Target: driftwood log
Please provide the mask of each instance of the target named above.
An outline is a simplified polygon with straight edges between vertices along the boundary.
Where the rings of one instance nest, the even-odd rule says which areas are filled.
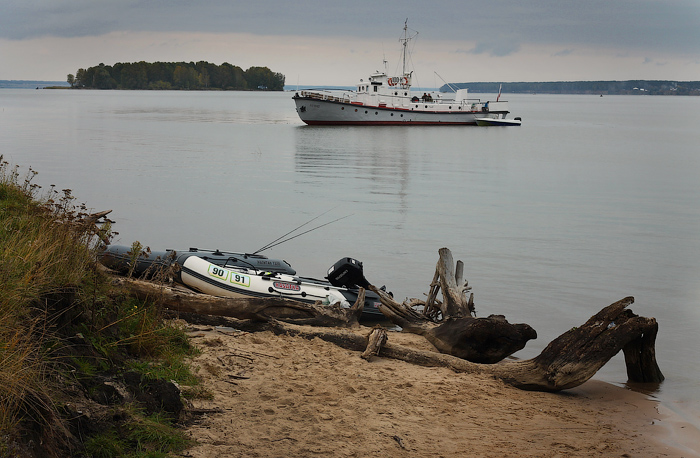
[[[406,303],[406,307],[413,308],[417,305],[423,305],[423,315],[432,321],[438,322],[448,317],[456,318],[475,315],[475,309],[473,299],[473,293],[468,292],[472,289],[463,277],[464,264],[460,259],[453,266],[453,259],[450,250],[442,247],[439,251],[440,257],[436,266],[435,274],[430,286],[430,290],[424,303],[417,299],[413,299]],[[445,299],[441,302],[436,298],[441,288]]]
[[[220,297],[197,293],[184,287],[122,277],[114,277],[113,284],[123,288],[128,294],[143,300],[150,299],[171,310],[206,315],[222,316],[260,321],[275,319],[302,325],[348,327],[358,327],[364,305],[365,291],[361,289],[356,302],[351,308],[343,308],[338,305],[323,305],[319,303],[312,304],[281,298],[258,298],[252,297],[240,298]]]
[[[373,356],[378,356],[381,349],[386,343],[388,339],[388,334],[386,329],[378,325],[373,328],[371,332],[367,337],[367,346],[361,357],[369,362]]]
[[[526,324],[511,324],[501,315],[491,315],[485,318],[474,318],[475,310],[472,292],[467,295],[470,289],[463,277],[463,261],[454,262],[450,249],[441,248],[429,294],[425,302],[422,313],[417,312],[415,308],[419,301],[413,300],[403,304],[396,302],[392,296],[370,285],[369,288],[379,295],[381,302],[379,309],[386,317],[405,331],[423,336],[441,352],[462,358],[472,362],[492,364],[502,360],[525,347],[527,341],[537,337],[535,330]],[[443,302],[437,301],[437,294],[442,288]]]
[[[447,317],[439,323],[435,323],[416,311],[396,302],[389,294],[371,285],[370,289],[379,295],[381,302],[379,310],[394,323],[405,331],[423,336],[441,352],[477,363],[493,364],[500,361],[525,347],[527,341],[537,337],[536,331],[527,324],[511,324],[501,315],[492,315],[486,318],[476,318],[469,316]]]
[[[582,326],[571,330],[551,342],[536,358],[493,366],[491,373],[522,389],[549,390],[554,391],[578,386],[591,377],[620,350],[624,352],[629,380],[637,382],[660,382],[664,378],[655,360],[655,341],[659,326],[654,319],[639,317],[626,309],[635,299],[628,297],[603,309]],[[475,313],[472,294],[467,301],[468,284],[462,278],[463,264],[459,260],[454,269],[452,255],[449,249],[441,248],[435,274],[423,314],[416,312],[412,306],[397,303],[391,296],[373,286],[369,286],[381,299],[380,311],[394,323],[407,331],[424,336],[441,352],[477,363],[495,363],[523,348],[528,340],[536,337],[536,332],[528,324],[511,324],[501,315],[492,315],[487,318],[474,318],[469,315]],[[438,285],[442,288],[444,302],[435,306]]]
[[[483,364],[473,363],[457,357],[432,351],[418,350],[386,342],[381,348],[381,357],[396,359],[427,367],[447,367],[457,372],[487,374],[515,387],[526,390],[553,392],[573,388],[582,384],[588,380],[619,351],[623,350],[627,364],[628,380],[632,382],[660,383],[664,378],[656,362],[654,348],[658,325],[654,318],[639,317],[626,308],[635,300],[629,297],[605,307],[581,326],[566,332],[551,342],[537,357],[526,360],[501,362],[497,364]],[[225,325],[252,332],[265,331],[311,339],[318,338],[357,352],[364,352],[368,345],[368,337],[338,329],[314,328],[271,320],[264,322],[247,320],[243,321],[222,317],[182,314],[181,317],[199,324]]]

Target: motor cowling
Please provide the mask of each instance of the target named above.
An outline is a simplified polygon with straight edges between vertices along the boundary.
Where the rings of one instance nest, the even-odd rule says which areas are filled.
[[[362,287],[367,288],[369,283],[364,276],[362,263],[354,258],[347,257],[341,259],[328,269],[327,278],[332,285],[339,287],[351,288]]]

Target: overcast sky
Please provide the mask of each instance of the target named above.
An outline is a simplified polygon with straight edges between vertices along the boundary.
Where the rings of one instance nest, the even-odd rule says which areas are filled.
[[[288,85],[352,85],[372,71],[381,69],[385,58],[391,74],[397,67],[404,19],[418,35],[412,42],[415,83],[424,86],[442,86],[441,77],[450,82],[496,81],[547,81],[648,79],[700,80],[700,0],[409,0],[399,1],[271,0],[56,0],[0,0],[0,79],[65,80],[68,73],[102,63],[172,61],[206,61],[218,64],[226,62],[242,67],[263,66],[284,74]]]

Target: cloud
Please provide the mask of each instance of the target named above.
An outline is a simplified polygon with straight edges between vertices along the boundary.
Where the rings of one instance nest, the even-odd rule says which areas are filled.
[[[563,57],[568,56],[574,53],[574,50],[572,49],[564,49],[562,50],[557,52],[551,55],[554,57]]]
[[[0,38],[19,40],[46,36],[69,37],[98,36],[117,31],[149,32],[242,33],[270,36],[348,37],[352,39],[376,39],[379,46],[399,38],[405,16],[397,14],[393,4],[366,0],[348,2],[268,0],[254,2],[239,0],[209,0],[202,4],[188,0],[4,0],[0,17]],[[660,52],[681,52],[697,55],[700,51],[700,3],[696,0],[539,0],[501,0],[497,2],[470,0],[439,0],[427,3],[421,0],[406,0],[403,10],[409,12],[409,26],[421,31],[418,39],[476,43],[471,53],[504,56],[516,53],[521,45],[557,45],[563,48],[584,47],[645,49]],[[362,11],[372,11],[360,21],[354,19]],[[507,41],[517,36],[517,44]]]
[[[475,42],[474,46],[468,49],[459,48],[456,52],[459,53],[479,55],[485,54],[494,57],[503,57],[513,55],[520,51],[521,45],[518,39],[510,35],[499,35],[495,34],[490,36],[482,38]]]
[[[515,53],[519,51],[520,45],[516,42],[505,39],[501,40],[496,40],[480,41],[471,49],[466,52],[473,54],[486,54],[497,57],[504,57]]]
[[[239,0],[208,0],[204,3],[180,0],[0,0],[0,60],[4,74],[14,75],[42,62],[41,52],[57,40],[67,40],[72,46],[57,48],[56,62],[70,62],[69,72],[77,65],[137,60],[200,59],[216,62],[249,62],[256,56],[272,68],[276,62],[286,62],[275,70],[296,74],[317,60],[327,64],[330,58],[344,69],[364,68],[359,61],[349,61],[352,56],[363,57],[372,67],[386,55],[391,59],[398,47],[405,16],[398,14],[393,3],[364,0],[349,2],[266,0],[255,2]],[[641,64],[646,56],[653,62],[669,62],[667,67],[652,77],[675,78],[675,74],[693,75],[700,55],[700,2],[695,0],[504,0],[485,2],[479,0],[404,0],[402,11],[409,12],[409,27],[420,32],[413,42],[416,52],[413,58],[426,59],[431,66],[461,65],[473,59],[454,59],[455,52],[479,57],[479,71],[510,72],[516,76],[530,70],[536,52],[542,54],[537,73],[553,68],[547,73],[577,78],[594,70],[604,74],[653,74],[651,65]],[[280,54],[294,44],[304,44],[292,55]],[[616,68],[621,62],[636,69],[625,72]],[[95,50],[89,59],[77,49]],[[606,59],[611,56],[620,56],[612,65]],[[271,43],[258,51],[257,43]]]

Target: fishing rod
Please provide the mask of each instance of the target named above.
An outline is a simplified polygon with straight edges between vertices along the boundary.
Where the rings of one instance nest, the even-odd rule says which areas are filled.
[[[273,244],[283,238],[292,233],[317,219],[333,210],[338,207],[335,207],[315,217],[299,226],[269,243],[260,248],[252,254],[257,254],[258,252],[263,251],[269,248]]]
[[[300,236],[325,226],[338,221],[346,218],[353,215],[347,215],[337,219],[313,228],[291,237],[283,240],[282,239],[319,218],[333,210],[338,207],[335,207],[315,217],[299,226],[260,248],[251,254],[257,254],[268,249],[286,242]]]
[[[346,218],[354,215],[350,214],[336,219],[298,234],[291,237],[278,242],[279,243],[273,243],[269,244],[264,248],[258,250],[252,254],[256,254],[260,252],[281,244],[293,239],[310,232]]]

